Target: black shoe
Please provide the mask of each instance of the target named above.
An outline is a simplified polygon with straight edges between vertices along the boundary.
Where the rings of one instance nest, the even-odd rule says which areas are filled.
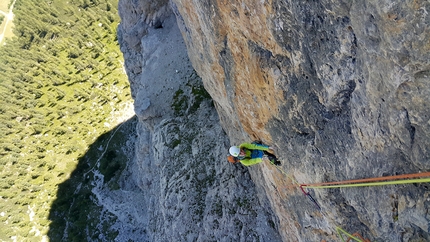
[[[278,159],[274,156],[270,156],[269,159],[271,164],[278,166],[282,165],[281,164],[279,160],[276,160]]]

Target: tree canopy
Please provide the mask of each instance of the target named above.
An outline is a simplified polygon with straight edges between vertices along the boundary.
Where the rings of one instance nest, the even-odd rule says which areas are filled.
[[[6,240],[18,234],[25,236],[34,233],[33,225],[44,235],[48,229],[48,215],[49,206],[56,197],[56,186],[68,177],[77,164],[78,160],[98,137],[109,130],[105,123],[113,111],[117,110],[120,104],[130,99],[129,86],[123,68],[123,63],[116,37],[116,30],[119,20],[117,12],[117,0],[17,0],[14,7],[14,37],[6,40],[6,44],[0,47],[0,164],[0,211],[5,216],[0,216],[0,240]],[[30,208],[37,211],[35,221],[31,222],[28,213]]]

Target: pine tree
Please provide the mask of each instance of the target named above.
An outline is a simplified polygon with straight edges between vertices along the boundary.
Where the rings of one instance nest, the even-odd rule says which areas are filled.
[[[70,175],[78,158],[83,155],[89,144],[99,135],[108,130],[104,126],[104,115],[108,114],[112,108],[109,103],[114,95],[124,99],[127,94],[117,93],[111,94],[107,87],[114,85],[127,86],[126,79],[121,72],[119,48],[115,40],[115,29],[119,20],[115,10],[116,1],[112,0],[97,1],[73,0],[21,0],[16,2],[14,10],[15,39],[5,41],[8,48],[0,47],[0,164],[3,168],[0,172],[0,188],[0,196],[11,199],[6,203],[0,203],[0,210],[14,213],[10,222],[11,229],[1,229],[0,240],[5,236],[30,234],[28,216],[22,217],[18,214],[26,214],[27,206],[42,200],[52,203],[52,198],[48,199],[47,195],[42,195],[40,185],[43,184],[51,197],[55,197],[57,184]],[[38,224],[49,226],[48,210],[36,212],[45,215],[38,217]],[[66,194],[64,211],[68,211],[69,206],[67,202],[70,197]],[[66,227],[60,227],[55,228],[62,232]],[[76,216],[75,220],[82,220],[83,216]],[[68,214],[57,211],[62,217]],[[26,240],[22,236],[16,240]],[[76,230],[82,230],[78,225]],[[83,221],[74,221],[79,224]],[[42,208],[47,206],[36,206]]]

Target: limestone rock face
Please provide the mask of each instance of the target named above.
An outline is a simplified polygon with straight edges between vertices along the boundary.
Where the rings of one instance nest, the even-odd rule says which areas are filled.
[[[166,2],[134,1],[121,0],[119,4],[122,22],[118,29],[118,37],[125,60],[125,68],[129,77],[133,94],[135,111],[139,121],[137,128],[138,135],[132,172],[135,181],[142,194],[133,200],[139,202],[131,205],[132,201],[127,204],[128,208],[122,208],[123,213],[127,213],[130,226],[136,228],[127,236],[127,231],[122,231],[117,239],[124,241],[256,241],[281,241],[276,229],[277,222],[267,198],[264,194],[258,194],[247,169],[240,165],[228,164],[226,157],[230,141],[223,130],[212,100],[204,88],[201,79],[192,68],[181,33],[177,25],[175,16]],[[128,221],[126,216],[122,221]]]
[[[193,64],[215,102],[223,126],[233,143],[242,142],[248,134],[250,139],[260,139],[276,146],[283,161],[283,169],[300,183],[309,183],[383,176],[428,171],[430,167],[430,105],[430,30],[430,3],[426,1],[405,2],[401,1],[378,2],[328,1],[305,2],[295,1],[191,1],[173,0],[176,14]],[[352,233],[357,232],[371,240],[392,241],[404,241],[421,238],[429,239],[429,194],[428,184],[322,190],[315,190],[314,196],[322,208],[322,212],[317,211],[298,189],[287,189],[292,182],[273,171],[271,167],[262,165],[250,170],[259,192],[267,194],[280,222],[279,231],[285,241],[306,241],[335,240],[335,227],[340,226]]]
[[[142,127],[141,137],[149,137],[138,147],[137,162],[143,190],[160,183],[164,191],[152,192],[147,204],[170,200],[156,215],[175,210],[172,204],[184,198],[171,191],[194,190],[192,197],[219,199],[211,193],[220,189],[231,192],[217,201],[232,201],[231,188],[241,192],[240,186],[233,185],[228,177],[218,178],[233,169],[248,170],[226,165],[223,156],[230,144],[259,139],[276,147],[286,175],[267,164],[259,164],[248,169],[255,186],[250,194],[265,206],[245,226],[262,226],[260,214],[271,217],[280,238],[271,232],[268,241],[338,241],[336,228],[339,227],[351,233],[357,232],[372,241],[411,241],[430,240],[430,192],[428,183],[384,186],[309,190],[321,207],[321,211],[303,195],[295,182],[303,184],[423,172],[430,169],[430,1],[288,1],[283,0],[203,1],[141,1],[121,0],[120,4],[123,22],[119,30],[120,39]],[[148,79],[157,68],[167,75],[169,68],[165,66],[154,66],[155,61],[150,61],[159,43],[154,41],[145,42],[161,27],[166,28],[172,10],[175,16],[189,55],[167,51],[165,58],[181,66],[188,58],[213,100],[217,115],[213,114],[210,106],[199,105],[207,111],[191,115],[188,110],[181,118],[162,101],[173,99],[177,90],[182,90],[187,86],[174,81],[190,75],[192,68],[183,73],[181,78],[173,78],[165,83],[174,89],[167,98],[154,97],[155,90],[144,89],[164,81],[162,77]],[[197,180],[204,180],[215,172],[217,180],[206,187],[203,194],[189,182],[171,189],[181,175],[179,167],[169,172],[164,158],[169,153],[173,163],[178,162],[178,152],[188,150],[180,146],[186,136],[197,136],[185,156],[198,157],[199,151],[211,144],[225,143],[211,152],[213,165],[202,173],[199,166],[187,165]],[[192,218],[184,212],[191,207],[192,202],[183,204],[182,213],[177,212],[165,217],[158,216],[159,223],[169,224],[170,219],[182,217],[191,225]],[[224,233],[228,230],[225,226],[235,219],[225,215],[224,209],[216,227]],[[209,213],[204,210],[196,227],[210,226]],[[216,131],[198,134],[188,129],[200,129],[208,124],[208,118]],[[248,242],[248,237],[240,232],[235,239]],[[188,126],[182,122],[203,119],[194,126]],[[175,226],[159,234],[175,235]],[[207,236],[213,232],[199,230],[199,236]],[[170,130],[179,130],[176,135]],[[174,146],[176,140],[182,141]]]

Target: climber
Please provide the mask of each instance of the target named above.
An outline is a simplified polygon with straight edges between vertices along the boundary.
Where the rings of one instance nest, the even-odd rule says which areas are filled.
[[[230,147],[229,152],[231,156],[228,157],[229,162],[234,163],[239,162],[246,166],[249,166],[260,163],[264,160],[269,160],[271,164],[279,166],[281,164],[273,153],[273,147],[268,146],[258,141],[255,141],[251,143],[243,143],[239,146],[234,146]]]

